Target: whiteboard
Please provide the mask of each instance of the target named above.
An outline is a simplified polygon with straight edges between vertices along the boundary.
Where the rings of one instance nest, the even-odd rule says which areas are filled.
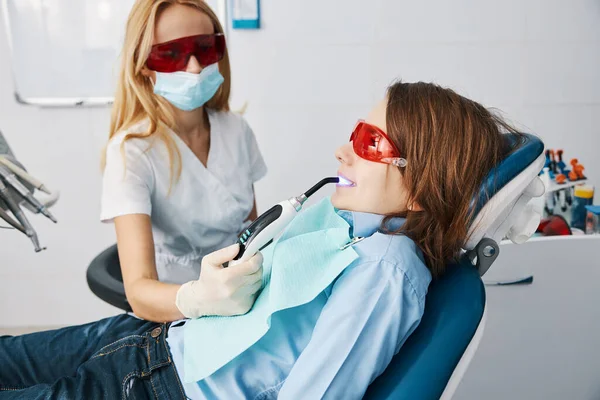
[[[119,66],[118,58],[122,47],[126,21],[134,0],[3,0],[2,9],[9,46],[16,101],[21,103],[45,106],[70,106],[103,105],[112,103]],[[207,1],[224,20],[224,0]]]

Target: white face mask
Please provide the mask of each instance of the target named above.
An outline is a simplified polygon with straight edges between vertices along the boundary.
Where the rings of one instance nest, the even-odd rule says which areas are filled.
[[[154,86],[154,93],[163,97],[169,101],[172,105],[184,111],[190,111],[198,108],[202,106],[212,98],[225,80],[218,70],[218,64],[214,63],[204,68],[199,74],[195,74],[181,71],[172,73],[166,73],[156,72],[156,82]]]

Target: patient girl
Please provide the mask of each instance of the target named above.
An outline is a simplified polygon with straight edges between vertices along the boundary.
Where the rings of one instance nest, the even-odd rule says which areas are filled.
[[[389,88],[385,99],[374,108],[365,121],[358,122],[347,143],[336,150],[335,156],[339,161],[339,175],[353,182],[353,186],[339,187],[331,198],[304,212],[307,218],[320,215],[312,210],[321,207],[346,224],[348,238],[365,238],[352,246],[357,256],[326,283],[322,291],[304,302],[273,314],[268,331],[231,360],[200,380],[185,383],[184,377],[196,376],[193,367],[198,358],[184,339],[184,333],[206,318],[171,324],[158,324],[123,315],[80,326],[16,337],[0,337],[0,398],[106,398],[225,399],[346,399],[361,398],[369,385],[382,372],[420,322],[424,310],[426,293],[431,279],[441,275],[449,260],[457,257],[468,235],[468,225],[472,212],[470,204],[486,175],[510,149],[503,147],[502,131],[515,132],[482,106],[451,91],[429,83],[396,83]],[[203,259],[201,273],[213,273],[237,254],[237,246],[232,246],[208,255]],[[312,249],[296,248],[286,255],[310,268]],[[239,322],[259,309],[258,301],[248,315],[228,318]],[[270,270],[283,268],[274,256]],[[198,304],[183,305],[179,308],[202,309]],[[203,341],[203,336],[193,336],[192,340]],[[328,222],[318,221],[325,230]]]

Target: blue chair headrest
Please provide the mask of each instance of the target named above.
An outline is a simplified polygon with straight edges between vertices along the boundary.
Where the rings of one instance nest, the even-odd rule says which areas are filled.
[[[465,257],[460,263],[448,266],[447,272],[440,278],[431,283],[426,300],[424,313],[421,323],[403,345],[400,352],[394,357],[384,373],[371,384],[364,399],[427,400],[439,399],[445,388],[450,377],[477,329],[485,308],[485,289],[477,271]]]
[[[519,136],[511,134],[504,134],[507,147],[512,150],[502,162],[488,174],[481,187],[478,198],[476,208],[476,214],[481,210],[487,201],[531,164],[544,152],[544,145],[542,141],[534,135],[528,134],[523,134]]]

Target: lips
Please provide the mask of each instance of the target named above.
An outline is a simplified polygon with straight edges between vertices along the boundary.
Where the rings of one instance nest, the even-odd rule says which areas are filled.
[[[342,174],[338,172],[339,182],[337,185],[337,186],[348,187],[352,187],[356,186],[356,183]]]

